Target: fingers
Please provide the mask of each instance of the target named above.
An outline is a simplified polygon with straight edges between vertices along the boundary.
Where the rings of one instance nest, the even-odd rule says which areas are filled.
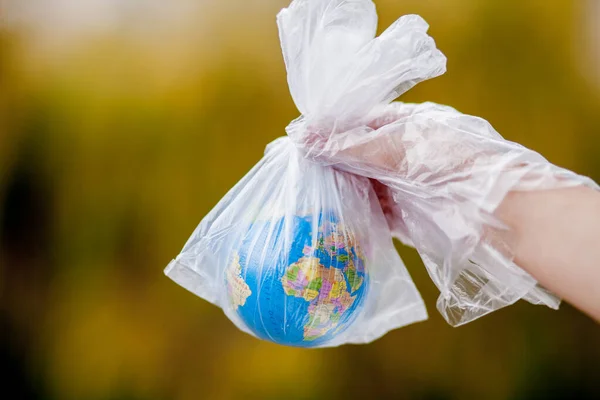
[[[500,155],[506,152],[507,144],[486,120],[462,114],[451,108],[433,103],[411,104],[396,102],[375,109],[364,119],[345,126],[337,125],[330,129],[310,127],[302,132],[301,145],[307,157],[322,163],[337,165],[343,169],[369,177],[382,180],[381,176],[425,184],[440,184],[455,180],[464,180],[471,176],[476,170],[482,172]]]

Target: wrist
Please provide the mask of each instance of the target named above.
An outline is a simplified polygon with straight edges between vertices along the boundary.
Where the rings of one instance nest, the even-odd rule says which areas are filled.
[[[600,252],[596,233],[600,224],[600,195],[597,191],[583,186],[551,190],[509,193],[496,212],[496,216],[511,228],[503,234],[509,235],[516,263],[535,278],[545,287],[594,317],[600,320],[600,267],[598,263]]]

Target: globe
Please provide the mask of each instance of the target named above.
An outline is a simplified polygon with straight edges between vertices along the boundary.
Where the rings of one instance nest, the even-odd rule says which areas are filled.
[[[333,213],[299,216],[254,222],[233,254],[225,273],[229,303],[246,325],[257,337],[284,345],[302,347],[314,347],[326,343],[345,330],[361,311],[368,288],[368,275],[365,269],[365,257],[354,232],[344,226]]]

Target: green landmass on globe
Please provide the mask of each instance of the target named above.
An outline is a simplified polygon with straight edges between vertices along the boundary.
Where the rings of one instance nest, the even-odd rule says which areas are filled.
[[[304,339],[308,341],[320,338],[338,325],[341,317],[352,305],[356,298],[350,294],[361,287],[363,279],[356,274],[356,270],[350,258],[346,267],[342,270],[335,268],[327,268],[321,264],[318,257],[304,257],[290,265],[281,279],[281,283],[287,295],[303,298],[310,303],[308,310],[309,319],[304,328]],[[349,291],[346,278],[351,286]]]

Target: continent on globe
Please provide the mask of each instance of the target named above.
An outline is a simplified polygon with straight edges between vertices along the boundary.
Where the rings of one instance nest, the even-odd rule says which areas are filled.
[[[229,299],[232,306],[236,309],[245,304],[246,300],[252,293],[249,287],[243,279],[241,275],[241,267],[238,254],[234,254],[232,261],[226,272],[226,279]]]
[[[351,287],[351,293],[356,292],[361,286],[363,282],[363,278],[359,275],[356,268],[353,262],[351,257],[348,261],[348,265],[344,268],[344,272]]]
[[[323,336],[331,330],[337,327],[342,315],[350,308],[355,300],[351,293],[359,289],[362,284],[362,278],[357,275],[352,262],[343,271],[336,268],[328,268],[322,265],[318,257],[304,257],[289,266],[281,280],[282,285],[286,294],[291,296],[300,297],[309,302],[308,312],[309,318],[304,328],[304,339],[308,341],[314,340]],[[347,287],[346,280],[350,282],[351,290]]]

